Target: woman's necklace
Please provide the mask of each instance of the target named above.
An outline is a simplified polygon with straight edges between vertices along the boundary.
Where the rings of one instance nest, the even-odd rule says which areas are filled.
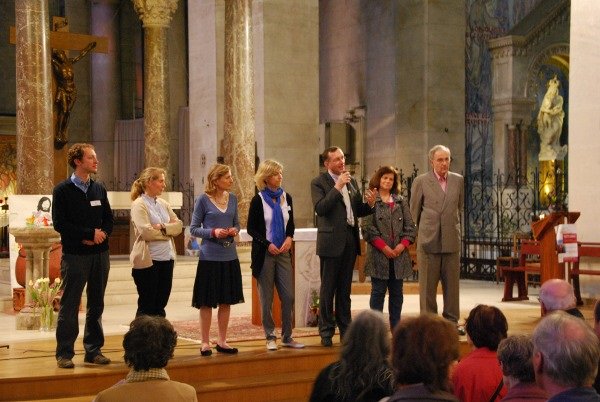
[[[210,197],[214,200],[215,204],[221,208],[224,208],[228,203],[229,194],[225,192],[223,194],[220,201],[216,196]]]
[[[383,203],[389,203],[391,200],[391,194],[389,194],[385,195],[380,193],[380,197]]]

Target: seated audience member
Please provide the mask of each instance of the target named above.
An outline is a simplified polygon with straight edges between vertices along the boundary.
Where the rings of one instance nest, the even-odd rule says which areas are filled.
[[[498,345],[507,335],[508,326],[506,318],[502,312],[496,307],[484,305],[479,305],[471,310],[466,322],[467,341],[472,347],[472,351],[457,364],[452,376],[452,380],[454,387],[454,394],[463,402],[478,402],[499,400],[506,395],[507,390],[502,383],[502,374],[496,353]]]
[[[377,401],[392,394],[392,371],[388,361],[390,349],[389,329],[382,313],[372,310],[364,310],[351,323],[343,339],[340,359],[323,369],[318,376],[315,382],[310,399],[311,402],[321,401],[325,402],[340,401]]]
[[[196,390],[190,385],[170,380],[165,368],[168,362],[172,358],[177,341],[177,334],[169,321],[163,317],[142,315],[131,322],[129,331],[124,335],[123,343],[124,351],[124,360],[131,369],[124,380],[98,394],[95,401],[99,402],[108,401],[112,402],[157,401],[197,401]]]
[[[547,392],[549,402],[590,401],[600,401],[600,396],[592,386],[598,367],[600,356],[600,347],[598,338],[585,321],[574,317],[564,312],[558,311],[544,317],[534,330],[532,338],[534,347],[533,356],[533,363],[537,383]]]
[[[595,305],[594,310],[594,331],[598,337],[599,339],[600,337],[600,300],[598,300]],[[593,386],[599,394],[600,392],[600,361],[597,375],[593,385]]]
[[[539,387],[536,383],[532,360],[533,350],[533,344],[530,337],[525,335],[514,335],[502,340],[499,345],[497,351],[497,355],[503,375],[503,381],[508,389],[506,396],[502,400],[503,402],[507,401],[514,402],[522,401],[541,402],[547,400],[546,392]]]
[[[561,279],[550,279],[543,283],[540,289],[539,299],[541,304],[542,316],[544,316],[554,311],[562,310],[569,314],[582,319],[584,318],[580,310],[576,308],[576,299],[572,285],[566,281]]]
[[[396,392],[388,399],[388,402],[404,401],[459,401],[451,392],[449,377],[450,366],[455,363],[459,356],[459,349],[458,336],[455,325],[451,322],[436,315],[426,313],[417,317],[403,318],[394,330],[392,357],[392,366],[395,374]]]

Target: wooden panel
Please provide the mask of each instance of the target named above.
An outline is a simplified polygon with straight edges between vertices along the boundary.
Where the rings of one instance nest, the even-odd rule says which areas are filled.
[[[81,51],[92,42],[96,41],[96,46],[91,52],[108,53],[108,39],[104,37],[66,32],[50,31],[50,45],[52,48],[70,50]],[[14,26],[10,26],[9,42],[12,44],[16,44],[16,30]]]

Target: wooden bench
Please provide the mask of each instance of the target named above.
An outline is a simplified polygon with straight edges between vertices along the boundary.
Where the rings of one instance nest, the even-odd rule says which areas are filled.
[[[579,275],[600,275],[600,270],[586,269],[579,269],[579,261],[576,262],[567,263],[569,281],[573,284],[573,286],[577,302],[577,305],[584,305],[583,301],[581,297]],[[578,242],[578,254],[579,258],[584,257],[591,257],[600,258],[600,243],[584,242]]]
[[[527,277],[528,274],[540,274],[540,269],[539,258],[541,251],[541,247],[539,242],[534,240],[522,240],[519,249],[518,265],[516,267],[511,260],[508,266],[500,266],[502,276],[504,277],[504,295],[501,301],[509,301],[528,300]],[[513,285],[517,284],[518,297],[513,297]],[[532,262],[533,259],[537,262]]]

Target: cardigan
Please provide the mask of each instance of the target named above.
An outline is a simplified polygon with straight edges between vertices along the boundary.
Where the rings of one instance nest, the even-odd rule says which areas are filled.
[[[175,250],[175,245],[173,237],[180,234],[183,226],[181,221],[173,211],[169,203],[161,198],[156,198],[156,201],[167,210],[171,220],[176,219],[174,223],[163,223],[165,230],[159,230],[152,227],[149,217],[148,206],[141,196],[132,202],[131,213],[131,219],[134,229],[135,239],[130,256],[130,262],[134,268],[150,268],[153,264],[152,259],[147,242],[153,241],[170,241],[173,250]]]
[[[402,196],[391,194],[394,204],[392,208],[378,197],[374,207],[375,213],[362,219],[361,229],[363,237],[367,244],[365,264],[365,273],[375,278],[382,279],[404,279],[412,274],[412,262],[409,254],[408,247],[394,260],[394,266],[395,278],[389,278],[389,259],[372,243],[379,238],[393,250],[402,241],[409,244],[414,243],[416,234],[416,228],[411,216],[408,204]]]
[[[264,216],[263,200],[260,194],[256,194],[251,201],[248,214],[247,231],[252,238],[251,263],[252,274],[255,278],[259,278],[264,262],[266,253],[270,244],[266,237],[266,226]],[[289,217],[285,231],[286,237],[294,237],[295,227],[293,215],[293,209],[292,198],[290,194],[284,192],[284,196],[288,206]]]

